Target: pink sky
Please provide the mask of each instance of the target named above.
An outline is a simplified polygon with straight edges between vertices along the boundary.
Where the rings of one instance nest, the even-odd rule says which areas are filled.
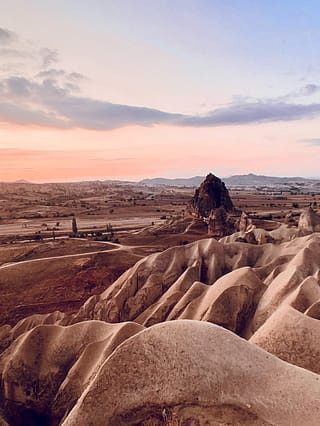
[[[130,126],[119,129],[106,131],[92,131],[81,129],[60,130],[6,125],[0,132],[2,142],[0,146],[0,166],[1,180],[59,181],[64,180],[117,178],[130,179],[139,179],[152,176],[166,176],[170,177],[199,175],[212,171],[221,176],[233,174],[253,172],[259,174],[282,175],[305,175],[305,165],[307,161],[310,167],[309,176],[316,176],[318,168],[318,146],[300,142],[292,143],[292,137],[296,138],[299,131],[302,139],[308,139],[312,131],[309,123],[298,122],[290,126],[273,124],[209,128],[198,128],[166,126],[156,126],[150,127]],[[260,144],[257,148],[257,138]]]
[[[212,172],[219,176],[250,173],[270,175],[320,177],[320,96],[318,46],[305,28],[312,30],[319,7],[301,14],[290,1],[290,8],[272,2],[263,2],[256,7],[246,2],[239,8],[236,2],[226,3],[201,0],[196,4],[188,0],[160,1],[126,0],[95,2],[92,7],[82,0],[77,1],[77,10],[71,3],[60,0],[49,2],[28,1],[28,8],[21,8],[20,0],[12,0],[6,4],[3,24],[0,28],[0,182],[24,179],[32,181],[51,181],[116,178],[137,180],[147,177],[188,177]]]

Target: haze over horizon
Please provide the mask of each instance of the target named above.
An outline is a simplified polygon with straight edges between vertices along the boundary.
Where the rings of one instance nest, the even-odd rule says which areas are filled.
[[[248,0],[232,0],[227,4],[214,0],[188,0],[160,1],[134,0],[76,2],[58,0],[42,2],[30,0],[27,7],[20,0],[0,1],[4,12],[0,24],[0,181],[28,180],[37,182],[106,179],[138,180],[149,177],[181,177],[205,175],[209,170],[220,176],[252,173],[270,176],[318,177],[320,153],[320,60],[318,56],[317,36],[320,32],[320,4],[314,0],[303,4],[297,0],[254,4]]]

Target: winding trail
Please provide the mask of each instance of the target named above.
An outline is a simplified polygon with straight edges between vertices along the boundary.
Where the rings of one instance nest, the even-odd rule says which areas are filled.
[[[88,252],[80,253],[76,253],[56,256],[52,256],[26,260],[6,263],[0,266],[0,270],[2,269],[9,268],[14,266],[23,264],[43,261],[47,260],[58,259],[78,257],[92,255],[100,253],[113,252],[123,250],[131,250],[138,247],[143,247],[141,246],[128,246],[110,242],[99,242],[102,244],[107,244],[113,246],[114,246],[114,248],[103,250],[97,250]]]

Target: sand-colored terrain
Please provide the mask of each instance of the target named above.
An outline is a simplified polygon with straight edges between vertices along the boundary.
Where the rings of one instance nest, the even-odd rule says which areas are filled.
[[[13,328],[2,327],[2,342],[4,350],[0,358],[5,412],[12,424],[23,424],[25,417],[33,424],[40,419],[51,424],[58,424],[64,418],[64,425],[171,424],[175,421],[197,421],[201,424],[318,425],[320,388],[319,321],[307,313],[320,300],[319,271],[320,233],[313,233],[277,245],[271,244],[254,245],[242,243],[224,243],[206,239],[183,246],[174,247],[142,259],[99,295],[90,297],[76,314],[37,315],[23,320]]]
[[[106,243],[87,239],[44,241],[5,245],[0,257],[1,310],[0,345],[0,425],[113,425],[185,425],[304,425],[317,426],[320,418],[320,322],[320,214],[314,209],[305,209],[301,217],[289,222],[264,219],[221,239],[208,238],[200,221],[181,217],[130,232],[118,233],[119,243]],[[257,226],[263,223],[270,224],[262,230]]]

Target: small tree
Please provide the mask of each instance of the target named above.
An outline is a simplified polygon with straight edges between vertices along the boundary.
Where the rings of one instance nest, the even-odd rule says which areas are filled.
[[[78,231],[76,219],[74,216],[72,219],[72,231],[74,235],[77,235]]]
[[[109,234],[109,237],[112,242],[114,235],[114,231],[111,223],[108,223],[106,226],[106,230]]]

